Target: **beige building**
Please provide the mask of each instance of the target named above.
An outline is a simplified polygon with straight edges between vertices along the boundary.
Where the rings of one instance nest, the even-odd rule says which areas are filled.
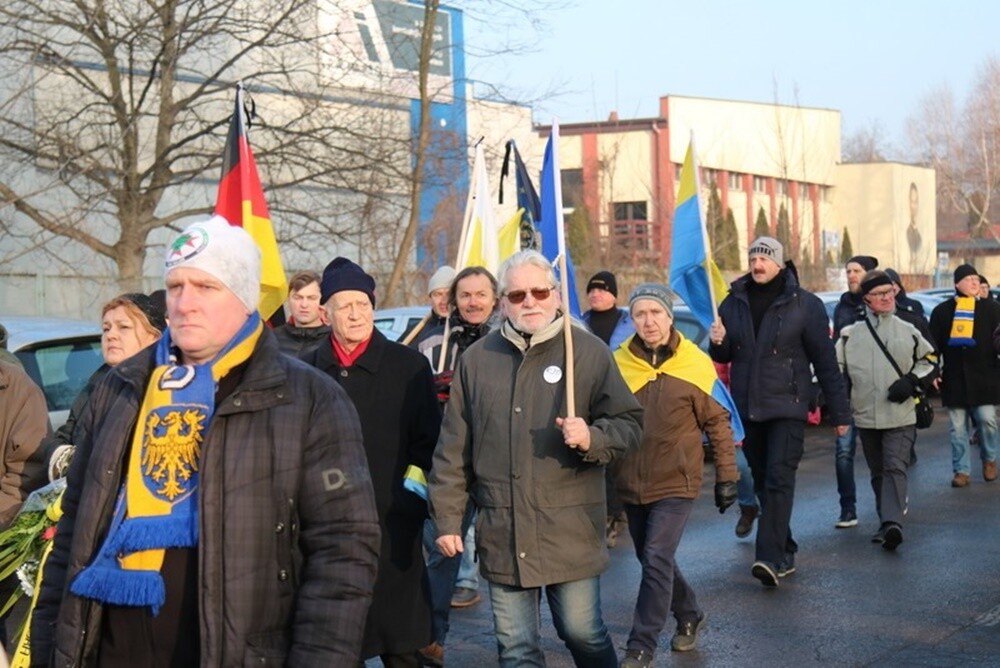
[[[903,274],[932,271],[936,257],[934,234],[934,171],[901,164],[840,165],[841,114],[835,110],[687,97],[669,96],[660,98],[660,114],[654,118],[619,119],[614,112],[607,121],[561,125],[560,159],[563,170],[564,204],[571,210],[584,206],[600,256],[598,263],[630,262],[633,267],[653,265],[665,269],[670,258],[670,233],[681,164],[693,136],[700,169],[704,210],[714,183],[725,215],[730,209],[735,218],[740,257],[744,256],[760,216],[766,220],[770,233],[776,236],[779,218],[788,217],[788,243],[784,255],[801,266],[838,265],[843,230],[848,229],[855,251],[892,259]],[[811,277],[813,288],[826,289],[825,270]],[[910,226],[910,184],[916,188],[914,226]]]

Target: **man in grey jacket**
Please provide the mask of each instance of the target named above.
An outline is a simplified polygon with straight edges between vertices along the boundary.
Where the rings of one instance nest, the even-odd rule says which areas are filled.
[[[895,316],[895,290],[889,276],[884,271],[874,270],[866,273],[861,281],[860,292],[866,307],[863,319],[845,327],[836,343],[837,359],[841,369],[850,380],[852,410],[870,472],[881,526],[872,539],[887,550],[893,550],[903,541],[902,522],[907,496],[907,469],[915,434],[916,417],[913,398],[922,379],[934,371],[934,365],[928,357],[934,353],[934,348],[913,325]],[[893,363],[905,374],[900,375]],[[875,337],[885,346],[884,351]]]
[[[605,506],[604,467],[638,445],[642,410],[619,373],[605,344],[578,327],[572,330],[575,395],[573,417],[567,416],[566,359],[558,284],[548,260],[535,251],[523,251],[506,260],[499,277],[503,324],[471,347],[459,359],[429,480],[431,513],[438,526],[438,547],[448,556],[462,551],[461,522],[470,494],[478,507],[477,544],[481,573],[489,583],[501,666],[544,665],[538,627],[540,595],[544,589],[556,628],[578,666],[616,666],[616,653],[600,612],[599,576],[610,563],[604,539]]]

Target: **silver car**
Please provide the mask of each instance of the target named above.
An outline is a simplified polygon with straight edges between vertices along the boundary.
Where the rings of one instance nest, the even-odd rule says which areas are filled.
[[[28,375],[41,387],[45,396],[53,429],[58,428],[66,421],[71,405],[92,374],[103,362],[101,347],[101,327],[93,322],[50,317],[16,316],[0,316],[0,321],[8,331],[8,349],[19,359]]]

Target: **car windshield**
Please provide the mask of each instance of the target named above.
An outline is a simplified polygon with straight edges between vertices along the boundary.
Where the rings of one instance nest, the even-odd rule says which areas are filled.
[[[99,339],[73,342],[57,342],[53,344],[18,350],[16,354],[26,371],[43,390],[50,411],[68,410],[93,373],[103,363]]]

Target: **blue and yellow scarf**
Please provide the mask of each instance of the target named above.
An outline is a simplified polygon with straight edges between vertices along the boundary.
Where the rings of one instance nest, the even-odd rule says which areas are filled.
[[[633,394],[660,375],[668,375],[689,382],[713,399],[729,412],[734,441],[738,443],[744,439],[744,430],[734,400],[725,385],[719,378],[714,366],[708,356],[678,331],[679,343],[674,354],[657,367],[654,367],[645,360],[635,355],[629,348],[631,337],[621,344],[614,352],[614,358],[626,383]]]
[[[151,607],[154,616],[165,601],[165,586],[160,572],[166,549],[194,547],[198,544],[198,491],[201,448],[214,414],[216,383],[232,369],[250,358],[262,331],[261,317],[255,312],[233,338],[210,363],[198,365],[180,365],[172,348],[169,328],[165,331],[155,350],[156,365],[147,387],[132,440],[126,476],[118,497],[108,535],[93,562],[80,572],[69,589],[76,595],[118,605]]]
[[[954,347],[974,347],[976,343],[973,337],[975,308],[976,302],[976,297],[956,296],[956,306],[950,333],[948,345]]]

